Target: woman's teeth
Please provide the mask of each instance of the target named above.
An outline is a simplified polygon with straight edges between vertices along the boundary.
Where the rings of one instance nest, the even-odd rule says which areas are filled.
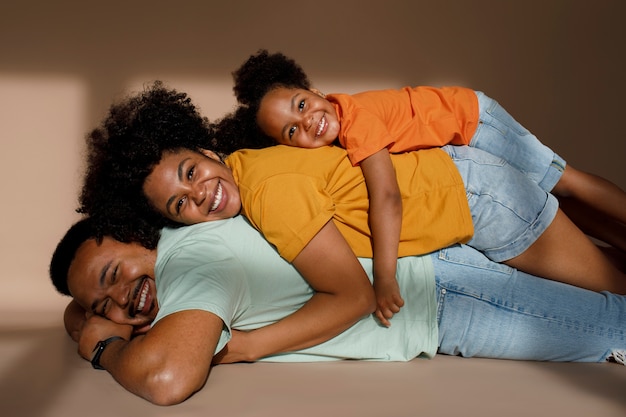
[[[215,195],[214,201],[211,207],[210,206],[210,211],[214,211],[218,207],[221,202],[223,194],[221,183],[218,183],[217,189]]]

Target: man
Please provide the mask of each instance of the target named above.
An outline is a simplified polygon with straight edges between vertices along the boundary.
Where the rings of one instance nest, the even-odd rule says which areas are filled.
[[[81,328],[69,319],[68,330],[74,329],[81,356],[107,371],[128,390],[156,404],[173,404],[183,401],[204,385],[215,353],[219,352],[214,362],[255,359],[254,343],[243,343],[300,308],[314,292],[291,265],[285,262],[267,242],[239,215],[233,219],[205,223],[173,230],[164,230],[157,251],[105,237],[98,241],[86,219],[72,228],[58,246],[51,264],[51,276],[58,290],[71,296],[90,316]],[[402,258],[398,262],[398,280],[406,305],[394,318],[391,327],[381,326],[371,314],[331,340],[304,349],[263,358],[275,361],[310,361],[340,359],[387,360],[409,360],[418,356],[430,357],[437,353],[516,359],[574,361],[604,361],[611,351],[626,349],[626,297],[605,293],[597,293],[526,275],[504,265],[493,263],[478,252],[465,246],[455,246],[426,256]],[[131,339],[133,329],[152,323],[150,330]],[[361,262],[371,278],[371,261],[363,258]]]

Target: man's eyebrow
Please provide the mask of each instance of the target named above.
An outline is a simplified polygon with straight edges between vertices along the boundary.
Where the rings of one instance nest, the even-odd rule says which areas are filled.
[[[178,180],[183,183],[183,169],[185,162],[192,158],[189,157],[182,159],[178,166],[177,171]],[[179,213],[172,213],[171,208],[170,209],[172,202],[176,199],[176,195],[173,195],[167,200],[166,205],[166,210],[170,215],[177,214]]]
[[[113,261],[112,260],[105,264],[102,268],[98,282],[100,287],[103,288],[107,273]],[[100,300],[96,300],[92,303],[91,308],[92,312],[95,312],[95,310],[99,301]]]

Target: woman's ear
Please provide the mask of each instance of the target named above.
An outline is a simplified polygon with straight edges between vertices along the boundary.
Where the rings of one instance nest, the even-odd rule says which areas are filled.
[[[207,157],[218,161],[221,162],[223,162],[221,157],[216,153],[210,150],[201,148],[199,151],[201,153]]]
[[[320,91],[320,90],[313,88],[308,89],[313,93],[323,98],[326,98],[325,94]]]

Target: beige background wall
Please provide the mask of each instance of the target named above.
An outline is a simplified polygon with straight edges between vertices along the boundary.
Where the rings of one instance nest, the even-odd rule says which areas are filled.
[[[233,103],[230,72],[259,48],[281,51],[297,59],[308,72],[316,87],[324,91],[352,92],[367,89],[423,84],[460,84],[487,92],[573,165],[603,175],[626,189],[624,117],[626,89],[624,64],[626,3],[620,0],[400,0],[242,1],[107,1],[95,6],[83,1],[25,1],[0,4],[0,321],[15,324],[27,320],[58,322],[67,299],[56,294],[47,276],[48,259],[62,233],[78,218],[74,211],[81,170],[83,135],[101,119],[111,101],[153,79],[162,79],[171,86],[188,92],[208,117],[214,118],[230,110]]]

